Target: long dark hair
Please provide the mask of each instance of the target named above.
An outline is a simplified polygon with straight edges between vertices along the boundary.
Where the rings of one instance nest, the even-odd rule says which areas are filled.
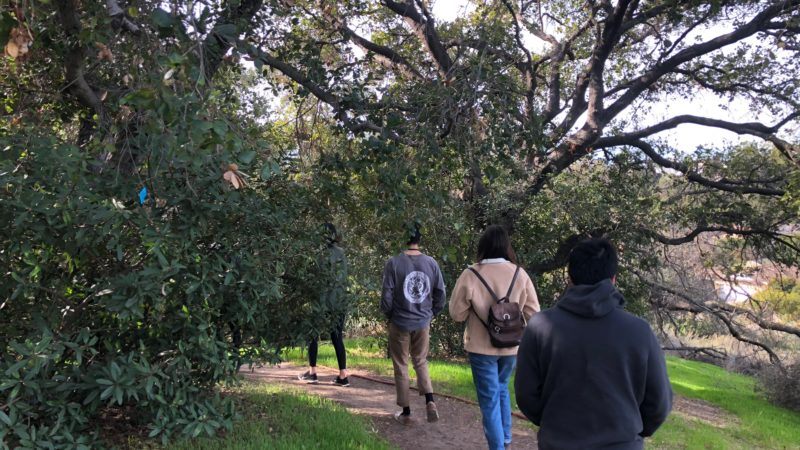
[[[477,252],[477,260],[480,261],[484,259],[499,258],[504,258],[516,264],[517,262],[516,256],[511,244],[510,238],[505,228],[499,225],[490,225],[483,233],[478,243]]]

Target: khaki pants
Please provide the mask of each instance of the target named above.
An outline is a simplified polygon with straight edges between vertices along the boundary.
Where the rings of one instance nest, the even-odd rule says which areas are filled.
[[[403,331],[390,322],[389,327],[389,352],[393,363],[397,400],[397,404],[401,407],[409,407],[409,385],[408,360],[410,355],[417,378],[417,384],[420,395],[433,392],[432,386],[428,370],[427,359],[429,348],[429,325],[422,329],[414,331]]]

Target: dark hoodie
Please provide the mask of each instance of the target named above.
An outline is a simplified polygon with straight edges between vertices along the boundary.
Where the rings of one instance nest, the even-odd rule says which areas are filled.
[[[554,307],[535,315],[528,324],[519,349],[515,385],[518,407],[532,422],[540,426],[538,440],[540,449],[643,449],[642,438],[653,434],[664,421],[671,409],[672,393],[667,375],[664,355],[656,338],[647,322],[623,310],[624,299],[609,279],[593,285],[570,286]]]

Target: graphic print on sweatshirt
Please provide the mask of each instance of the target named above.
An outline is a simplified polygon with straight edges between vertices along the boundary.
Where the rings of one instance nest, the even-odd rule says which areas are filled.
[[[405,278],[403,286],[404,295],[407,301],[414,304],[422,303],[429,295],[431,291],[431,282],[427,274],[420,271],[412,271]]]

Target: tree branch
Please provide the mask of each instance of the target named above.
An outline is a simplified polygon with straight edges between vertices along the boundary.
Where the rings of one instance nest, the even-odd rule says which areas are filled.
[[[294,67],[274,57],[263,51],[260,51],[255,57],[268,66],[279,71],[306,89],[321,101],[331,106],[337,119],[341,120],[345,127],[355,134],[369,131],[381,134],[385,134],[392,139],[399,141],[401,140],[400,135],[394,131],[389,132],[384,128],[368,120],[357,120],[349,117],[350,110],[339,97],[319,86]]]
[[[769,26],[769,21],[784,12],[791,11],[800,4],[800,0],[782,0],[774,2],[756,15],[753,19],[731,32],[717,37],[708,41],[693,45],[684,49],[670,58],[655,66],[632,82],[628,90],[609,106],[606,111],[607,119],[613,118],[630,105],[639,95],[656,81],[682,64],[689,61],[739,41],[765,29]]]
[[[655,231],[643,228],[640,228],[641,231],[650,236],[659,242],[666,245],[679,245],[691,242],[698,236],[703,233],[714,232],[720,232],[732,235],[750,236],[755,235],[763,235],[777,238],[787,236],[779,233],[767,230],[740,229],[722,226],[710,226],[702,225],[697,227],[684,236],[671,238],[663,235]]]
[[[110,17],[112,17],[112,25],[125,30],[134,34],[138,34],[140,30],[139,26],[134,23],[128,18],[123,9],[119,4],[118,0],[107,0],[106,3],[107,11]]]
[[[351,41],[366,51],[377,55],[380,62],[388,68],[397,69],[402,73],[410,78],[414,78],[418,80],[425,80],[425,77],[405,58],[391,48],[377,44],[359,35],[349,28],[342,22],[339,27],[340,31],[345,38]]]
[[[403,16],[422,41],[437,64],[439,73],[443,80],[448,79],[452,66],[452,62],[436,30],[434,21],[430,15],[424,10],[426,17],[422,16],[413,3],[397,2],[390,0],[382,0],[382,3],[397,14]]]
[[[204,72],[205,77],[210,83],[222,62],[223,58],[236,42],[243,25],[252,22],[263,3],[263,0],[241,0],[234,5],[230,2],[226,2],[226,6],[211,32],[207,35],[202,44],[202,52]],[[225,33],[219,33],[215,31],[225,25],[235,25],[237,32],[237,36],[233,39],[229,39]]]
[[[688,180],[723,191],[732,192],[742,194],[756,194],[768,196],[783,196],[785,191],[777,189],[763,187],[747,186],[717,181],[706,178],[694,171],[684,164],[666,159],[657,152],[651,145],[644,141],[636,139],[630,140],[624,140],[611,137],[609,138],[602,138],[595,143],[595,148],[605,148],[626,145],[637,147],[649,157],[657,164],[663,167],[675,170],[684,174]]]
[[[523,53],[525,57],[523,76],[526,87],[526,106],[529,118],[533,115],[535,108],[534,104],[535,100],[536,80],[534,74],[532,57],[530,52],[523,44],[520,24],[522,20],[508,0],[501,0],[511,15],[514,26],[515,34],[515,39],[517,46]]]
[[[680,310],[695,313],[710,313],[724,323],[732,337],[740,341],[760,348],[767,353],[773,363],[782,368],[781,359],[769,346],[757,340],[744,337],[733,321],[726,313],[744,313],[745,311],[740,308],[731,309],[729,305],[725,305],[719,302],[699,302],[683,292],[677,290],[652,281],[636,270],[631,271],[646,284],[656,289],[663,291],[688,302],[687,306],[675,305],[666,306],[672,310]],[[761,321],[765,325],[772,326],[777,324]],[[785,326],[778,324],[782,328]],[[795,330],[799,334],[800,330]],[[723,305],[729,308],[725,309]],[[761,327],[767,329],[772,329],[765,327]],[[749,315],[748,318],[753,319]],[[791,334],[795,334],[793,330]]]
[[[58,11],[67,39],[68,50],[64,60],[65,72],[67,83],[65,89],[78,99],[82,105],[92,110],[94,114],[98,116],[98,121],[92,123],[89,130],[83,130],[79,139],[79,145],[86,144],[96,126],[105,127],[107,116],[100,97],[85,79],[85,61],[87,50],[81,43],[80,35],[82,28],[80,20],[78,0],[67,0],[57,2]]]
[[[604,139],[610,139],[606,142],[614,142],[614,140],[625,141],[647,137],[660,132],[677,127],[682,124],[693,124],[724,129],[742,135],[751,135],[762,138],[769,141],[773,133],[778,131],[782,126],[800,116],[800,112],[794,112],[771,127],[765,125],[758,122],[739,123],[729,122],[721,120],[691,115],[684,115],[676,116],[657,124],[634,132],[622,134]]]

